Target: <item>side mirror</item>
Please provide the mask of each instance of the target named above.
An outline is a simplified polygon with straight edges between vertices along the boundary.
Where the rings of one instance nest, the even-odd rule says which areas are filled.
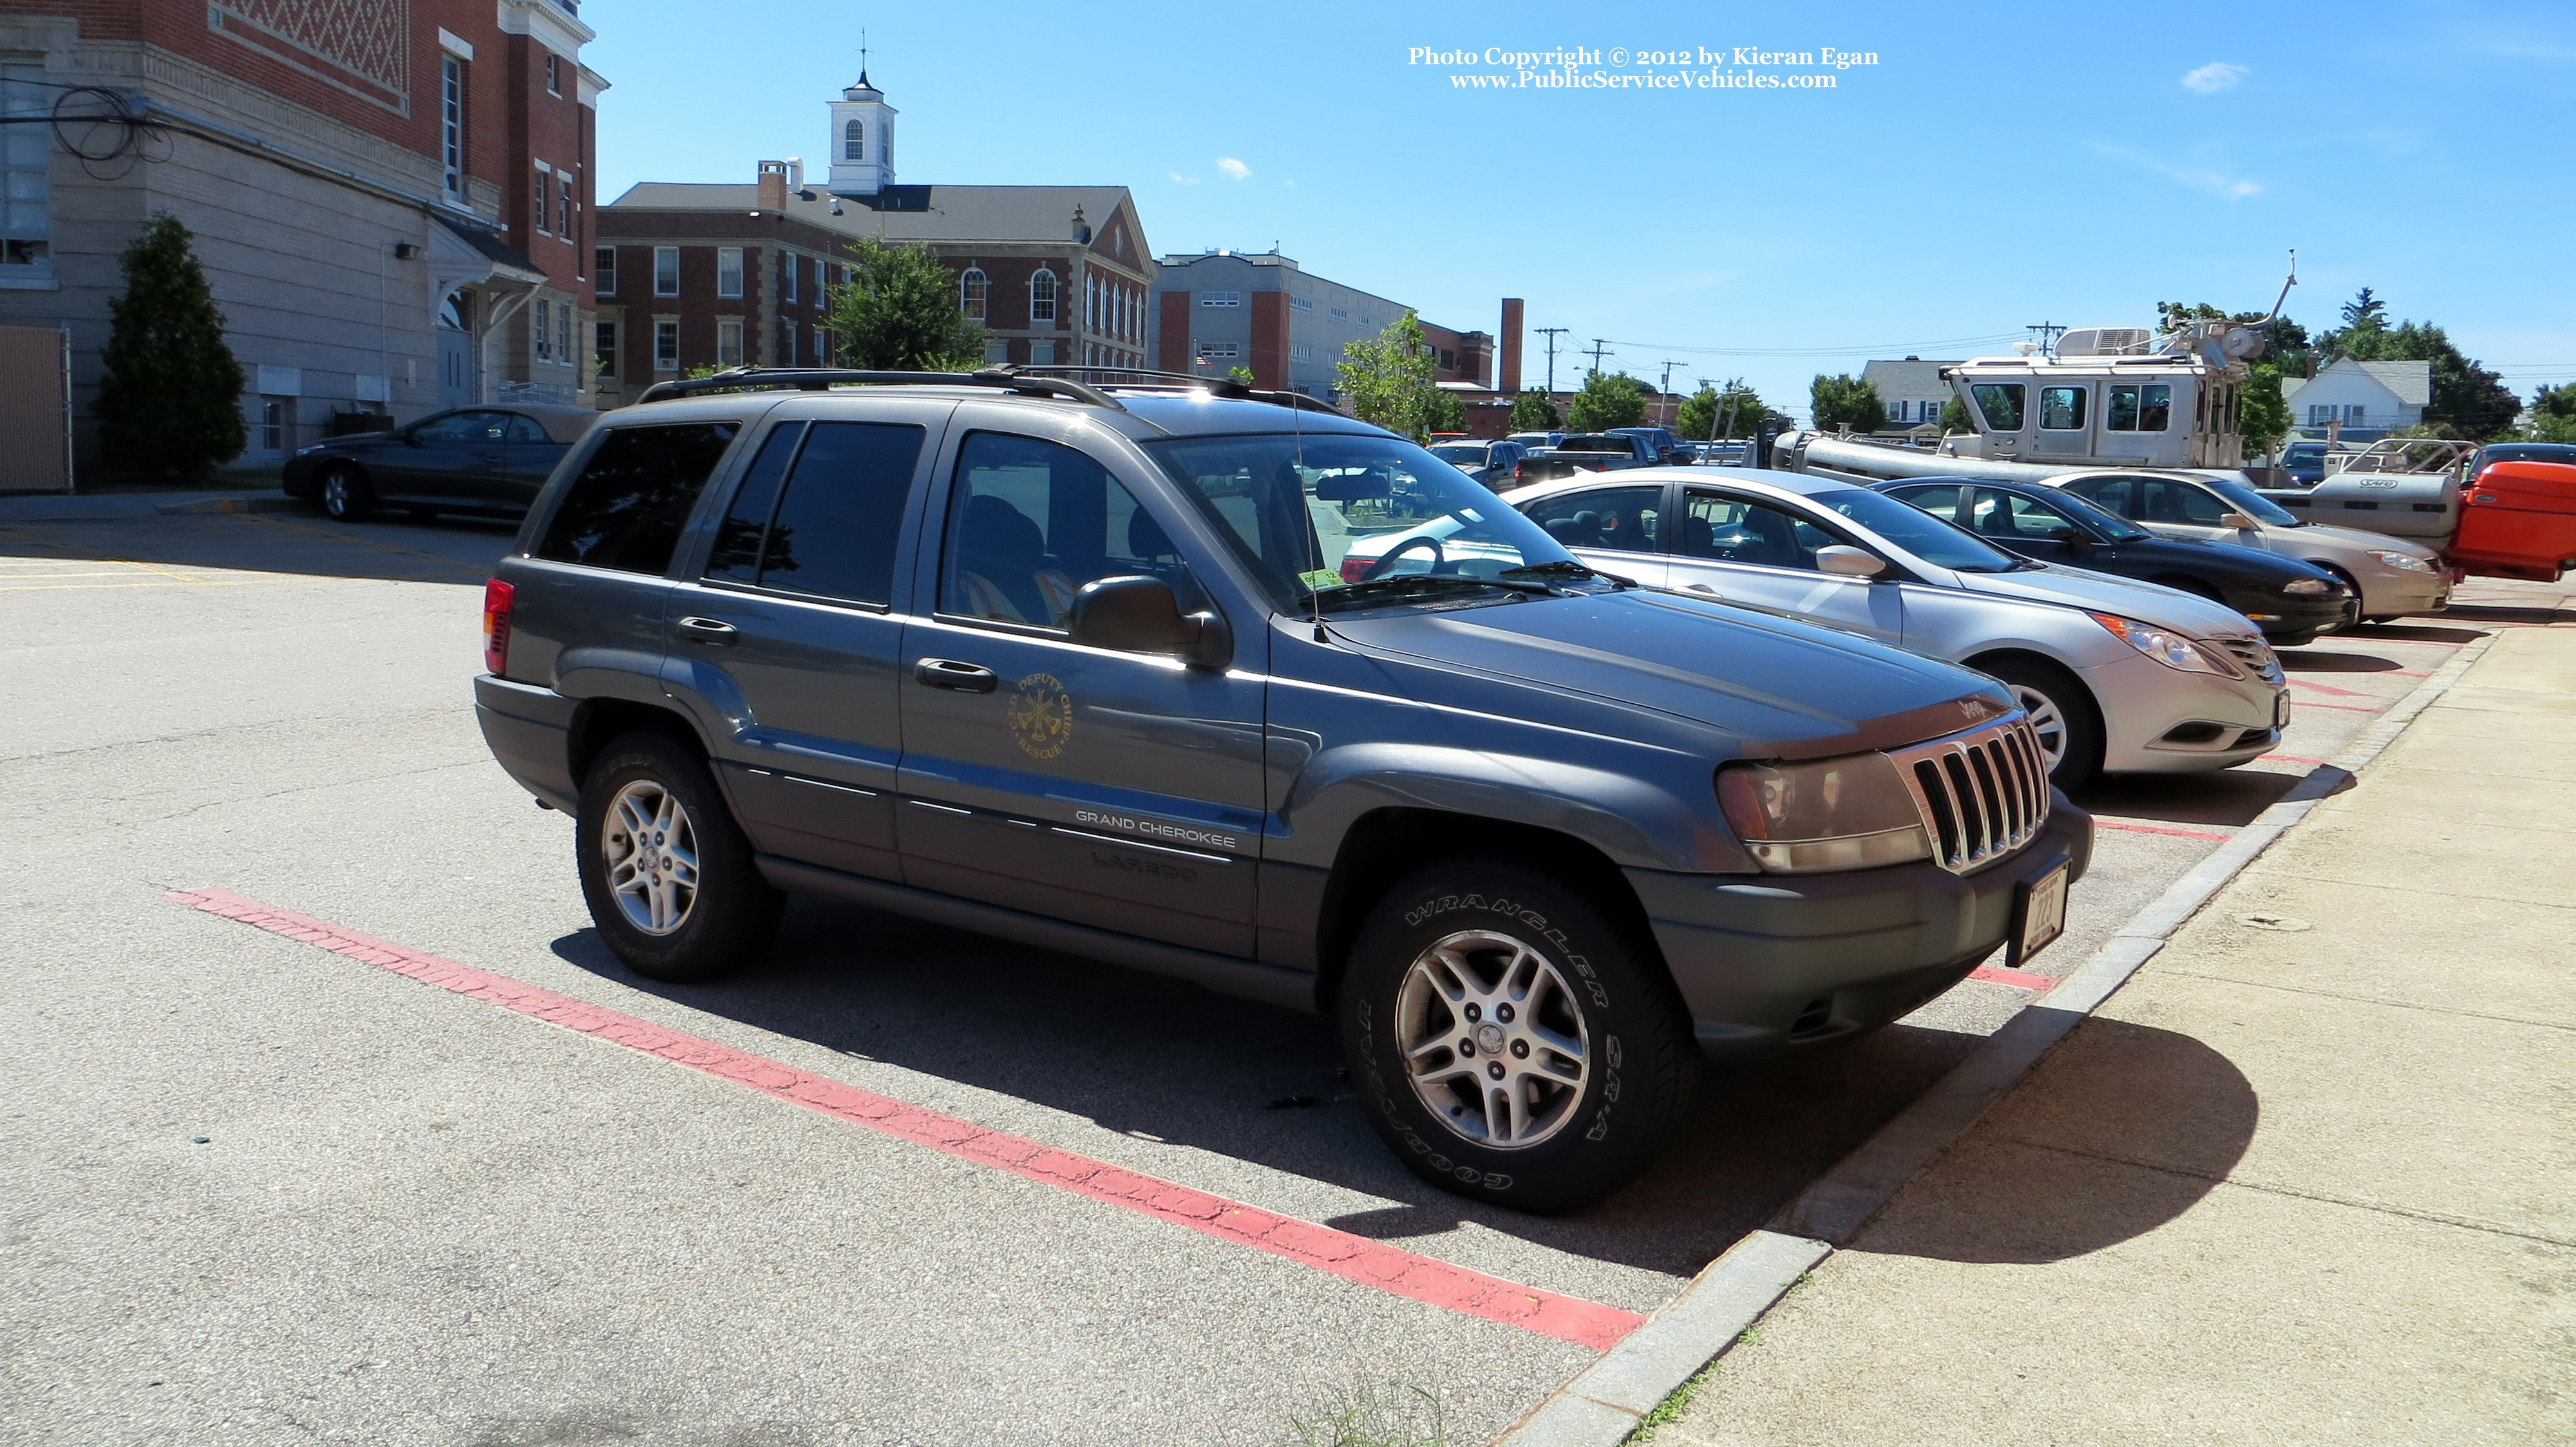
[[[415,429],[407,428],[396,434],[397,438],[406,446],[419,447],[423,445],[419,439]]]
[[[2254,519],[2240,512],[2231,512],[2221,519],[2221,526],[2237,531],[2255,531],[2260,526]]]
[[[1815,557],[1818,570],[1831,574],[1856,577],[1873,577],[1886,571],[1889,565],[1883,560],[1860,548],[1847,545],[1829,545],[1816,550]]]
[[[1178,655],[1194,667],[1221,668],[1231,662],[1232,638],[1222,615],[1209,611],[1183,615],[1173,589],[1164,580],[1142,574],[1101,579],[1085,584],[1078,592],[1071,607],[1069,631],[1072,642],[1116,651]]]
[[[2052,540],[2073,547],[2083,547],[2090,546],[2093,540],[2081,530],[2071,526],[2064,526],[2049,530],[2047,536]]]

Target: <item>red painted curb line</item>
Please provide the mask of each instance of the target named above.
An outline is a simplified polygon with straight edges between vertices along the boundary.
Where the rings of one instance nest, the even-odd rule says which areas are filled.
[[[1968,979],[2040,991],[2045,991],[2058,983],[2057,978],[2033,973],[1992,966],[1980,966],[1969,974]]]
[[[1606,1350],[1646,1320],[1637,1313],[1509,1282],[1341,1231],[1268,1212],[905,1103],[526,984],[211,888],[167,894],[171,901],[319,947],[463,995],[689,1067],[846,1122],[1306,1265],[1350,1281],[1452,1311],[1522,1328],[1597,1351]]]
[[[2322,703],[2302,700],[2297,705],[2297,709],[2310,710],[2320,709],[2338,711],[2352,711],[2379,714],[2387,712],[2391,704],[2378,707],[2368,707]]]
[[[2097,815],[2093,821],[2096,827],[2126,832],[2134,832],[2219,841],[2227,841],[2236,837],[2229,833],[2149,825],[2105,818]]]
[[[2319,683],[2292,676],[2288,681],[2291,686],[2304,688],[2344,697],[2377,697],[2372,694]]]

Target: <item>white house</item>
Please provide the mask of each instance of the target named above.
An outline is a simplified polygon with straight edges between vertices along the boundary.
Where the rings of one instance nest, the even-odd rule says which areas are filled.
[[[2293,427],[2320,434],[2335,424],[2341,437],[2365,439],[2403,430],[2421,423],[2430,398],[2431,363],[2427,361],[2366,362],[2343,357],[2308,379],[2284,379],[2284,397]]]
[[[1959,365],[1957,361],[1928,361],[1908,356],[1900,361],[1872,360],[1865,365],[1861,379],[1874,386],[1887,409],[1886,430],[1894,431],[1937,422],[1943,407],[1955,394],[1939,374],[1944,367]]]

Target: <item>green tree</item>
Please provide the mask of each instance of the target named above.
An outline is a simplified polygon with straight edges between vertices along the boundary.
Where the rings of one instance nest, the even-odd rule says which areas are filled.
[[[2529,410],[2531,419],[2526,431],[2531,440],[2576,443],[2576,384],[2554,386],[2543,384],[2537,388]]]
[[[1939,415],[1938,424],[1944,433],[1975,433],[1980,431],[1972,411],[1955,394],[1945,402]]]
[[[1424,425],[1427,434],[1464,432],[1468,426],[1464,403],[1455,394],[1446,390],[1435,389],[1426,406]]]
[[[1526,389],[1516,395],[1507,422],[1511,431],[1552,431],[1558,429],[1563,420],[1555,403],[1544,390]]]
[[[1684,401],[1676,418],[1677,428],[1684,437],[1694,441],[1755,436],[1761,422],[1772,410],[1741,377],[1728,380],[1722,389],[1703,382],[1698,391]]]
[[[1568,426],[1576,432],[1598,432],[1609,428],[1639,425],[1644,415],[1646,395],[1642,383],[1624,374],[1608,374],[1596,370],[1587,374],[1584,384],[1572,400],[1568,410]]]
[[[1676,417],[1676,429],[1686,440],[1703,441],[1715,438],[1720,410],[1720,396],[1713,386],[1703,381],[1695,392],[1682,401]]]
[[[869,236],[847,248],[853,259],[851,280],[830,289],[830,325],[841,365],[874,370],[964,371],[982,366],[987,330],[961,311],[956,275],[925,245],[885,242]]]
[[[109,467],[152,476],[199,476],[242,453],[247,441],[242,405],[245,375],[224,341],[225,321],[192,248],[192,233],[171,214],[158,212],[121,256],[124,294],[109,301],[113,325],[102,359],[104,370],[95,407]]]
[[[1867,433],[1887,426],[1887,409],[1874,384],[1847,374],[1829,376],[1818,374],[1811,385],[1811,403],[1814,426],[1819,430],[1830,430],[1846,425],[1854,432]]]
[[[2247,380],[2238,393],[2238,424],[2246,456],[2271,455],[2290,430],[2292,419],[2283,395],[2282,368],[2269,360],[2249,363]]]
[[[2423,421],[2452,437],[2484,442],[2509,433],[2523,405],[2498,374],[2461,353],[2438,324],[2406,321],[2394,327],[2387,326],[2379,303],[2364,291],[2365,303],[2345,306],[2347,316],[2358,317],[2354,324],[2320,339],[2320,350],[2333,357],[2347,357],[2359,361],[2423,361],[2431,363],[2431,393]]]
[[[2384,330],[2386,308],[2384,300],[2375,297],[2372,289],[2366,286],[2360,289],[2353,301],[2345,304],[2340,313],[2345,330]]]
[[[1229,369],[1227,375],[1229,380],[1248,387],[1257,385],[1257,378],[1253,371],[1247,367],[1237,366]]]
[[[1428,345],[1416,313],[1409,311],[1375,338],[1348,343],[1336,368],[1337,385],[1356,417],[1418,441],[1426,440],[1437,388],[1434,350]]]

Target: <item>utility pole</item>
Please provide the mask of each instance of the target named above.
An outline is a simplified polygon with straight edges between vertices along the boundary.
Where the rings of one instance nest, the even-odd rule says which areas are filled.
[[[2045,322],[2037,324],[2027,324],[2026,330],[2036,333],[2041,355],[2053,360],[2056,341],[2069,328],[2064,325]]]
[[[1606,339],[1596,338],[1594,347],[1588,350],[1593,359],[1592,373],[1600,373],[1603,356],[1606,350]]]
[[[1658,392],[1657,413],[1657,425],[1672,426],[1677,422],[1677,416],[1667,417],[1662,415],[1663,409],[1670,394],[1670,379],[1674,367],[1685,364],[1666,358],[1661,364],[1663,370]]]
[[[1547,374],[1547,391],[1552,399],[1555,389],[1554,383],[1554,364],[1556,348],[1556,337],[1567,332],[1569,328],[1557,327],[1534,329],[1546,337],[1546,344],[1548,357]]]

